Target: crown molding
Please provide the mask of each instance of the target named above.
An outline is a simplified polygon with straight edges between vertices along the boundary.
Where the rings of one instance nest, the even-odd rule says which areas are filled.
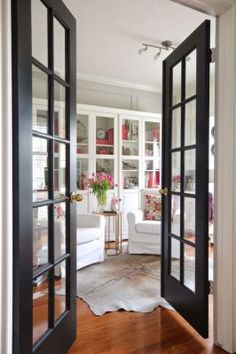
[[[161,88],[154,86],[142,84],[135,82],[131,82],[105,76],[88,73],[79,72],[78,74],[77,72],[77,80],[81,80],[98,83],[101,84],[115,86],[132,89],[137,90],[145,91],[155,93],[161,93]]]

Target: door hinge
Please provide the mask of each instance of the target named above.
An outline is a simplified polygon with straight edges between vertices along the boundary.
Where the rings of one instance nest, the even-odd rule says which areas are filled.
[[[210,51],[210,63],[215,63],[216,61],[216,48],[211,48]]]
[[[214,281],[213,280],[209,280],[208,283],[208,294],[213,295],[214,293]]]

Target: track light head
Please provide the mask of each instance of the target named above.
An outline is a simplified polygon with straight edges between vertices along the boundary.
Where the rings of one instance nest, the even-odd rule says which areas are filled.
[[[161,54],[161,49],[160,47],[157,53],[156,53],[153,59],[156,60],[158,59]]]
[[[148,47],[147,45],[143,45],[143,47],[141,47],[138,51],[138,52],[141,56],[142,52],[147,51]]]

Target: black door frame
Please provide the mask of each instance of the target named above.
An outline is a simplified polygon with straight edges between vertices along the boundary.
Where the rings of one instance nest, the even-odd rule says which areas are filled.
[[[32,171],[32,69],[31,30],[31,0],[12,0],[12,76],[13,98],[13,353],[26,354],[32,353],[32,280],[33,276],[32,265]],[[70,138],[70,146],[67,150],[67,157],[70,161],[67,171],[67,181],[70,186],[66,193],[76,190],[76,149],[76,69],[76,24],[75,20],[61,0],[43,0],[42,2],[48,7],[51,18],[54,14],[67,28],[69,59],[67,63],[67,78],[70,88],[65,91],[68,104],[67,116],[70,116],[70,120],[67,124],[67,128]],[[47,344],[39,342],[34,352],[53,353],[65,353],[70,343],[76,338],[76,242],[75,238],[76,232],[76,205],[69,206],[70,216],[67,221],[67,225],[70,235],[69,249],[70,257],[68,272],[71,286],[68,290],[68,310],[56,327],[56,332],[51,327],[46,336]],[[54,38],[49,36],[49,46]],[[48,16],[48,25],[52,26]]]
[[[196,192],[196,292],[195,294],[183,286],[179,286],[178,282],[169,274],[171,253],[169,242],[171,210],[171,195],[163,196],[162,225],[162,267],[161,274],[162,278],[161,295],[180,312],[203,337],[208,337],[208,296],[209,292],[208,273],[208,165],[209,115],[209,74],[210,52],[210,22],[208,19],[194,31],[163,63],[163,95],[162,150],[163,154],[162,167],[162,186],[167,188],[171,192],[171,166],[170,151],[171,143],[172,77],[171,73],[174,66],[182,61],[182,94],[181,103],[173,106],[175,108],[179,106],[185,109],[183,105],[195,97],[185,99],[183,92],[185,92],[185,62],[182,60],[197,47],[197,72],[196,113]],[[182,179],[180,183],[184,184],[183,177],[184,166],[183,163],[183,147],[181,150],[182,157],[181,168]],[[181,134],[183,137],[184,131],[184,125],[182,125],[182,130]],[[182,219],[184,210],[182,204],[181,209]],[[182,247],[182,265],[183,267],[183,245]],[[180,195],[184,194],[183,190]],[[181,277],[183,280],[183,273]]]

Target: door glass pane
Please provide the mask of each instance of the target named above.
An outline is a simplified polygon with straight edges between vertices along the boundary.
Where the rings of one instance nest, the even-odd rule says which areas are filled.
[[[54,280],[55,292],[54,311],[55,321],[57,321],[66,310],[66,261],[62,261],[64,262],[59,263],[59,265],[55,267],[55,282]]]
[[[35,137],[33,137],[33,200],[34,202],[38,201],[47,200],[48,198],[48,143],[46,139],[39,138]]]
[[[54,252],[55,260],[57,259],[66,253],[66,204],[64,203],[59,203],[54,205]]]
[[[33,336],[33,344],[35,344],[45,333],[48,329],[49,307],[49,289],[48,272],[38,277],[33,280]]]
[[[54,17],[54,70],[55,74],[56,74],[62,78],[65,79],[65,28],[60,24],[58,20]]]
[[[88,132],[89,134],[88,127],[88,115],[84,115],[80,114],[78,115],[77,116],[77,154],[88,154]]]
[[[148,143],[152,143],[160,140],[160,124],[155,122],[145,122],[145,142]]]
[[[139,121],[136,120],[124,119],[122,121],[122,155],[133,156],[138,156],[139,154]],[[158,130],[155,129],[152,136],[158,136]],[[152,139],[150,135],[150,137],[153,142],[153,137]],[[146,133],[146,138],[148,137]]]
[[[196,50],[195,48],[186,58],[186,98],[190,97],[196,94],[196,76],[197,72],[196,71],[197,65],[196,61],[197,57],[196,54]]]
[[[196,144],[196,100],[192,100],[194,101],[191,101],[185,105],[185,146],[192,145]]]
[[[191,198],[185,197],[184,200],[184,238],[192,242],[195,242],[196,233],[195,228],[195,202],[196,202],[195,198]]]
[[[113,155],[114,153],[114,118],[108,117],[96,117],[96,154],[107,155]]]
[[[189,245],[185,244],[184,245],[184,285],[194,292],[195,292],[195,248]]]
[[[171,188],[173,192],[174,191],[180,192],[180,187],[181,181],[180,177],[181,175],[180,170],[181,172],[180,159],[180,152],[175,152],[173,153],[172,154],[172,184]]]
[[[36,67],[34,65],[32,68],[32,86],[33,116],[32,129],[44,133],[48,133],[48,76]]]
[[[66,145],[64,144],[55,142],[54,145],[54,192],[55,198],[60,198],[65,195],[66,191]]]
[[[55,97],[54,106],[54,135],[59,136],[62,138],[66,138],[66,116],[65,107],[66,91],[65,87],[60,84],[56,81],[54,81],[54,99]]]
[[[39,267],[47,263],[48,263],[48,206],[43,206],[45,207],[33,208],[33,270],[35,270]]]
[[[177,148],[181,146],[181,108],[178,108],[172,111],[172,148]]]
[[[112,159],[97,159],[96,162],[96,173],[100,173],[102,172],[111,176],[114,178],[114,160]]]
[[[145,170],[148,171],[153,171],[154,165],[153,167],[154,163],[153,165],[153,160],[146,160],[145,163]]]
[[[176,236],[180,237],[180,200],[180,196],[176,195],[172,195],[172,199],[171,216],[171,233],[175,235]]]
[[[83,159],[81,158],[77,158],[77,188],[81,190],[89,189],[88,188],[88,164],[89,162],[87,158]]]
[[[122,163],[123,184],[123,188],[127,189],[131,189],[138,188],[139,186],[139,160],[123,160]]]
[[[185,170],[184,183],[184,187],[185,193],[189,193],[193,194],[195,193],[196,175],[196,150],[194,149],[189,150],[185,151],[184,155],[185,157]]]
[[[151,157],[157,161],[159,167],[160,163],[160,152],[159,143],[157,142],[150,143],[145,142],[145,156],[151,158]]]
[[[32,26],[32,56],[40,62],[46,66],[48,66],[48,10],[40,0],[31,1],[32,21],[31,20]]]
[[[171,270],[170,274],[175,278],[178,280],[180,280],[180,241],[177,240],[171,237],[170,239],[171,243]]]
[[[181,70],[182,72],[181,66],[181,62],[179,63],[173,67],[172,72],[172,106],[180,102],[181,100]]]

